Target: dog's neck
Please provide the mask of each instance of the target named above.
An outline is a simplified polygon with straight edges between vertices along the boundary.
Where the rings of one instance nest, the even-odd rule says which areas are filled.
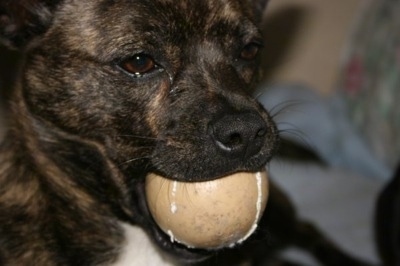
[[[29,218],[27,222],[26,232],[21,232],[20,239],[27,243],[36,240],[35,247],[42,252],[47,249],[48,254],[37,253],[32,249],[32,245],[21,245],[20,252],[26,252],[20,256],[17,264],[26,265],[33,261],[37,262],[37,255],[42,256],[40,264],[45,265],[61,264],[71,262],[84,265],[90,262],[94,264],[116,261],[122,266],[125,258],[129,257],[130,252],[126,252],[125,245],[135,245],[129,238],[134,233],[140,233],[135,229],[124,226],[118,221],[122,217],[135,216],[128,206],[127,188],[123,183],[122,175],[115,166],[104,154],[100,147],[93,143],[81,141],[60,132],[49,134],[46,129],[46,124],[34,118],[28,111],[20,93],[16,93],[12,125],[4,145],[3,151],[0,155],[2,162],[0,166],[0,174],[9,177],[3,179],[1,187],[10,192],[2,195],[8,199],[1,201],[10,203],[8,222],[17,224],[20,216],[29,212]],[[57,253],[67,253],[70,261],[57,262]],[[10,207],[17,204],[24,206],[17,209]],[[106,194],[113,195],[106,200],[102,200]],[[49,235],[49,241],[42,235]]]

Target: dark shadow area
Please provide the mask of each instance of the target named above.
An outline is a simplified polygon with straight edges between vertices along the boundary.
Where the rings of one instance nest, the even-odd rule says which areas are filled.
[[[0,46],[0,140],[2,139],[4,134],[5,134],[8,123],[8,111],[9,109],[8,102],[14,83],[17,73],[18,66],[20,59],[20,55],[16,51],[12,51],[1,45]]]
[[[5,47],[0,45],[0,104],[6,104],[12,89],[18,70],[18,64],[20,60],[20,55],[18,52],[10,50]]]
[[[290,49],[293,47],[294,41],[297,37],[308,14],[307,10],[299,6],[292,6],[287,8],[273,12],[267,13],[267,15],[263,22],[262,29],[264,36],[265,45],[263,57],[262,68],[264,72],[264,79],[268,80],[273,73],[285,60],[285,56]]]

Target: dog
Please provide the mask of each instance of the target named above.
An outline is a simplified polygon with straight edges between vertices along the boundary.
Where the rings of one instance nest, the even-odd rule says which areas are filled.
[[[270,115],[251,95],[260,77],[259,64],[263,41],[259,27],[267,0],[178,0],[3,0],[0,4],[0,40],[8,46],[20,50],[24,56],[19,78],[12,95],[10,128],[0,149],[0,265],[7,265],[218,265],[267,265],[282,262],[277,252],[287,246],[296,245],[307,250],[325,265],[365,265],[345,254],[311,224],[299,220],[289,199],[273,184],[267,209],[254,235],[241,245],[226,249],[210,250],[189,248],[175,242],[156,225],[148,210],[144,190],[144,178],[152,172],[180,181],[198,181],[211,180],[240,171],[261,171],[278,149],[279,133]]]

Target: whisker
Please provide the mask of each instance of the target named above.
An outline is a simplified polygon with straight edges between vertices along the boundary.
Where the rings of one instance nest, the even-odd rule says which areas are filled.
[[[306,104],[306,102],[298,100],[290,100],[282,102],[278,104],[277,104],[270,109],[269,112],[271,115],[271,117],[275,118],[284,113],[284,110],[286,114],[289,111],[294,112],[296,111],[295,107],[296,107]]]
[[[132,138],[139,139],[152,140],[157,141],[160,139],[153,137],[142,136],[136,135],[117,135],[117,137],[123,137]]]
[[[253,92],[257,95],[253,95],[253,99],[259,100],[257,99],[260,97],[265,93],[266,93],[266,90],[264,89],[261,90]]]
[[[147,156],[143,156],[145,157],[140,157],[132,159],[129,160],[124,162],[123,164],[125,164],[140,160],[150,158]]]
[[[145,159],[149,159],[151,157],[147,156],[143,156],[141,157],[133,158],[123,162],[118,165],[120,166],[131,163],[137,161]]]
[[[285,135],[288,136],[289,139],[293,139],[293,141],[297,142],[301,145],[311,150],[315,150],[315,148],[312,144],[310,140],[307,135],[300,130],[293,126],[293,128],[281,129],[277,131],[279,131],[279,135],[283,137],[283,139]],[[289,125],[292,125],[288,123],[286,123]]]
[[[306,134],[295,125],[291,123],[287,122],[279,122],[277,123],[278,131],[280,136],[291,135],[289,136],[294,136],[302,141],[303,141],[306,143],[308,143],[308,138]]]

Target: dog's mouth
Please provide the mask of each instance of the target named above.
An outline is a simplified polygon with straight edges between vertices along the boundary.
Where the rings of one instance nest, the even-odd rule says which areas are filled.
[[[203,260],[222,248],[233,247],[240,244],[254,232],[261,217],[267,201],[267,180],[265,172],[265,166],[275,151],[278,138],[274,124],[266,122],[265,118],[253,113],[242,113],[222,116],[208,124],[207,129],[193,138],[180,132],[174,132],[168,141],[160,142],[154,149],[147,168],[141,179],[135,181],[136,197],[135,202],[139,202],[143,220],[138,222],[152,237],[161,249],[174,256],[187,262]]]

